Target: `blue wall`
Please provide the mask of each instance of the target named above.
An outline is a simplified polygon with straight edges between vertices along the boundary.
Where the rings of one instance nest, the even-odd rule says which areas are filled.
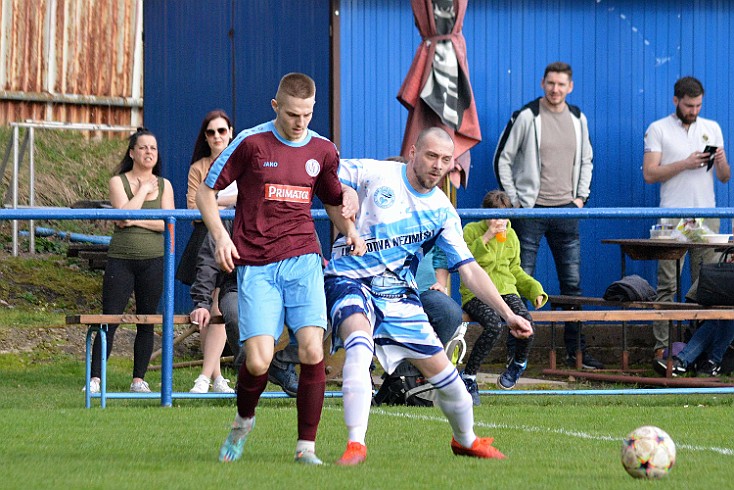
[[[565,60],[574,67],[575,88],[568,101],[581,107],[588,117],[595,150],[595,168],[590,207],[655,207],[658,203],[658,186],[644,184],[641,173],[643,134],[649,123],[672,112],[672,85],[678,77],[691,74],[700,78],[707,90],[702,115],[720,122],[727,142],[731,139],[732,117],[728,94],[733,72],[730,36],[734,15],[728,1],[713,1],[503,0],[470,0],[464,27],[471,75],[484,141],[473,150],[469,189],[458,191],[458,207],[478,207],[485,192],[496,187],[491,161],[497,139],[512,111],[541,94],[539,84],[543,69],[550,61]],[[235,117],[238,131],[273,117],[269,104],[279,78],[288,71],[303,71],[315,77],[318,88],[316,115],[311,128],[329,136],[329,1],[257,0],[180,1],[148,0],[144,1],[145,36],[145,124],[158,135],[166,175],[174,184],[177,207],[185,207],[186,176],[194,139],[204,113],[219,106]],[[340,149],[344,157],[385,157],[399,152],[407,113],[395,97],[420,42],[408,0],[340,0]],[[619,274],[618,248],[598,243],[602,238],[646,236],[651,220],[582,221],[582,273],[585,293],[599,295]],[[550,292],[558,292],[554,266],[547,252],[539,257],[537,276]],[[628,272],[641,274],[654,284],[655,263],[628,263]],[[727,185],[716,184],[718,206],[734,206],[734,194]],[[188,223],[177,226],[177,249],[182,251],[189,234]],[[177,311],[185,311],[189,306],[187,288],[177,288]]]
[[[730,84],[733,74],[730,38],[734,16],[728,2],[656,1],[491,1],[470,0],[464,26],[470,72],[484,141],[473,150],[469,189],[458,191],[459,208],[479,207],[484,194],[497,186],[491,163],[497,140],[512,111],[542,94],[539,84],[546,64],[560,59],[573,65],[575,88],[568,101],[581,107],[588,117],[595,154],[595,166],[590,207],[657,207],[659,186],[645,184],[642,178],[643,134],[648,124],[672,112],[672,86],[678,77],[691,74],[700,78],[706,89],[702,116],[719,121],[726,141],[731,141],[732,115],[729,102]],[[395,98],[420,40],[409,3],[384,0],[341,0],[341,155],[383,157],[399,152],[407,113]],[[620,259],[617,247],[598,243],[605,237],[645,237],[653,220],[582,221],[582,280],[585,294],[602,295],[607,285],[619,278]],[[554,265],[548,252],[540,255],[536,275],[550,293],[558,291]],[[651,262],[628,263],[628,273],[638,273],[655,284],[655,264]],[[716,183],[718,206],[734,206],[734,194],[727,185]],[[729,231],[730,223],[721,226]]]
[[[224,0],[213,1],[187,0],[145,0],[144,5],[145,79],[145,125],[157,135],[165,175],[173,184],[177,208],[184,208],[189,164],[194,143],[203,117],[210,110],[221,107],[232,117],[237,132],[273,118],[274,114],[270,105],[281,77],[288,72],[301,71],[313,77],[317,85],[317,103],[311,129],[330,137],[330,116],[329,111],[330,77],[329,0],[292,1]],[[187,242],[191,227],[190,223],[178,223],[176,230],[177,262]],[[188,311],[191,305],[188,288],[176,283],[176,312]],[[325,223],[319,232],[328,237]]]

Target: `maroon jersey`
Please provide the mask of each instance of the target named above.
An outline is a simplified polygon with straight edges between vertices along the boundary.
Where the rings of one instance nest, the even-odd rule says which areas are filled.
[[[293,142],[281,138],[272,121],[241,132],[213,163],[204,183],[213,189],[222,190],[233,181],[237,181],[238,193],[233,232],[233,242],[240,256],[237,265],[264,265],[288,258],[311,253],[320,253],[311,212],[311,204],[314,193],[324,204],[340,205],[342,201],[341,185],[337,175],[339,156],[334,143],[310,130],[301,142]]]

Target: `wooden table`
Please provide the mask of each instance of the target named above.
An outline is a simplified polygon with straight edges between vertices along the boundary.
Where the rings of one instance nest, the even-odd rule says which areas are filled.
[[[600,241],[605,244],[615,244],[620,246],[621,256],[621,274],[623,278],[626,274],[626,257],[635,260],[676,260],[676,298],[678,303],[682,302],[681,279],[681,260],[689,249],[710,248],[723,251],[734,244],[730,243],[726,244],[715,243],[686,242],[670,239],[605,239]],[[667,377],[671,376],[672,364],[673,320],[668,320],[668,362]],[[681,324],[679,320],[678,325],[680,330]]]
[[[626,262],[625,258],[628,257],[633,260],[676,260],[676,281],[677,301],[682,302],[682,294],[680,286],[680,271],[681,260],[689,249],[710,248],[722,250],[730,246],[734,246],[734,243],[725,244],[714,243],[685,242],[669,239],[604,239],[600,241],[605,244],[615,244],[620,246],[621,256],[621,276],[625,278],[626,272]]]

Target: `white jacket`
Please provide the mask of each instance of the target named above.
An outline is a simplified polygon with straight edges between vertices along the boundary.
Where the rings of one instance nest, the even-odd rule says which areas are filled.
[[[501,135],[494,157],[494,170],[499,185],[508,195],[515,207],[534,208],[539,191],[541,163],[539,150],[541,138],[540,107],[540,97],[514,113]],[[578,107],[568,104],[569,110],[572,116],[577,145],[573,165],[573,198],[581,198],[584,202],[589,198],[593,164],[593,151],[589,136],[587,119]]]

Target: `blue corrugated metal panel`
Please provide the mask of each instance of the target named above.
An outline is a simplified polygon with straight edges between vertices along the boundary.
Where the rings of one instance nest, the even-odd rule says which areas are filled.
[[[342,103],[341,126],[342,155],[346,157],[386,157],[399,154],[407,115],[396,96],[420,40],[410,8],[392,8],[392,2],[384,0],[342,2],[340,11],[341,37],[341,99]]]
[[[311,128],[326,136],[330,135],[329,98],[329,55],[329,0],[302,2],[287,0],[264,2],[257,0],[227,0],[202,2],[198,0],[145,0],[144,4],[145,60],[145,123],[157,135],[164,165],[164,174],[173,184],[177,207],[184,209],[188,169],[194,142],[203,116],[211,109],[222,108],[233,118],[236,132],[275,117],[270,104],[281,76],[292,71],[303,71],[312,76],[317,84],[317,104]],[[190,223],[180,223],[176,230],[177,261],[190,235]],[[187,289],[178,284],[175,295],[177,312],[188,311],[191,304]]]
[[[491,161],[497,140],[512,111],[542,94],[539,84],[545,67],[550,61],[563,60],[573,65],[575,88],[568,101],[581,107],[588,117],[595,154],[592,207],[632,206],[657,207],[659,186],[644,184],[641,171],[644,131],[650,123],[672,112],[672,86],[677,78],[690,74],[699,77],[707,88],[702,115],[720,122],[726,141],[731,141],[733,118],[729,100],[729,81],[733,76],[730,36],[734,14],[728,1],[612,1],[602,0],[572,1],[510,0],[488,1],[470,0],[464,26],[471,76],[484,141],[473,150],[470,189],[459,191],[458,207],[478,207],[485,192],[496,187]],[[344,156],[380,157],[398,152],[408,112],[394,99],[419,42],[409,3],[386,0],[342,0],[341,5],[341,149]],[[651,221],[582,221],[582,270],[584,291],[589,294],[600,294],[619,275],[619,250],[599,243],[602,238],[646,236]],[[537,275],[550,292],[558,291],[554,267],[549,254],[540,254]],[[655,283],[655,263],[628,263],[628,272],[640,274]],[[734,206],[734,194],[727,185],[717,183],[716,189],[719,206]]]

